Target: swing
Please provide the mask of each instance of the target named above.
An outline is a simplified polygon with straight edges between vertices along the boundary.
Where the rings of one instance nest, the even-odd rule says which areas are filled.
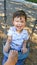
[[[18,53],[18,60],[24,60],[29,56],[30,50],[30,37],[29,40],[27,43],[27,47],[28,51],[24,54],[23,55],[21,51],[19,52]],[[5,13],[4,18],[6,24],[6,0],[4,0],[4,15]],[[32,30],[32,33],[30,34],[33,34],[34,30],[36,24],[35,24]],[[5,41],[5,39],[3,43],[7,42]],[[4,50],[3,53],[5,56]],[[6,54],[7,56],[9,55],[7,54]],[[5,32],[6,34],[6,31]],[[3,45],[4,47],[4,44]]]

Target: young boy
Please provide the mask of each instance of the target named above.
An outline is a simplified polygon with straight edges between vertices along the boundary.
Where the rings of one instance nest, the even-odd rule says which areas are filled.
[[[9,52],[9,55],[11,50],[15,50],[19,52],[21,51],[24,55],[28,50],[26,47],[26,43],[29,37],[27,30],[24,29],[26,25],[27,16],[26,15],[24,11],[22,10],[18,10],[20,11],[16,11],[13,15],[12,23],[14,25],[11,27],[10,28],[7,35],[8,35],[7,41],[4,47],[4,52],[7,53]],[[22,62],[15,64],[18,65],[18,64],[21,65],[23,64],[19,64]],[[5,56],[6,56],[6,55],[5,54]]]

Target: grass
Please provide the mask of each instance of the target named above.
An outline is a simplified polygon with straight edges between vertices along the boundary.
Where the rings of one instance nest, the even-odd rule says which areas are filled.
[[[37,3],[37,0],[26,0],[32,2]]]

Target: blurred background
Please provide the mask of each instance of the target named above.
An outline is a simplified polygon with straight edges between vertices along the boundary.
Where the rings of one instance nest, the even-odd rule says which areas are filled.
[[[27,16],[27,20],[26,24],[27,24],[26,28],[29,32],[30,35],[31,33],[33,34],[29,37],[31,37],[30,41],[31,43],[30,48],[30,52],[29,57],[26,61],[25,63],[27,63],[24,65],[37,65],[37,0],[30,0],[32,1],[28,0],[0,0],[0,65],[2,65],[3,51],[3,45],[5,42],[5,40],[7,36],[6,34],[8,29],[9,29],[10,26],[12,26],[12,16],[15,11],[20,10],[24,10],[26,12]],[[32,31],[33,29],[33,33]],[[3,40],[4,40],[4,41],[3,42]]]

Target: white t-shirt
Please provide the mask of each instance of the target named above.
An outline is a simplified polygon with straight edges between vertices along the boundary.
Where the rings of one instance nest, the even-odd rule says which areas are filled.
[[[19,33],[17,32],[15,27],[13,26],[14,27],[10,27],[9,31],[8,29],[8,34],[6,35],[11,36],[12,36],[12,41],[10,46],[12,47],[10,48],[20,51],[23,44],[24,39],[25,40],[28,40],[29,36],[27,30],[23,29],[21,33]]]

